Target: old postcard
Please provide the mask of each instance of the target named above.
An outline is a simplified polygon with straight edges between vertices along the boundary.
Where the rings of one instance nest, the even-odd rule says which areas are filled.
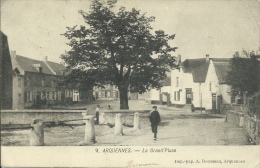
[[[129,168],[146,167],[178,167],[219,168],[260,167],[260,108],[260,2],[256,0],[203,0],[148,0],[47,0],[43,1],[23,0],[1,0],[1,102],[1,167],[125,167]]]

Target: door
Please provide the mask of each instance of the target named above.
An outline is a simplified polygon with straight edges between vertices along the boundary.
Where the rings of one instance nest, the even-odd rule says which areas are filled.
[[[187,89],[186,92],[186,104],[191,104],[192,100],[192,90],[191,89]]]
[[[221,113],[220,108],[220,107],[222,103],[222,97],[223,96],[219,95],[217,97],[217,113],[220,114]]]
[[[216,94],[212,94],[212,111],[215,112],[216,112]]]

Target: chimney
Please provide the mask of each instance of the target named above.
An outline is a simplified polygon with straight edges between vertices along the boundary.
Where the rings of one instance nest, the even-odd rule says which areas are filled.
[[[177,63],[180,64],[181,64],[181,55],[178,55],[177,59]]]
[[[65,62],[63,61],[61,63],[65,68]]]
[[[48,56],[44,56],[44,61],[46,64],[48,60]]]
[[[206,54],[206,61],[209,61],[209,54]]]
[[[10,52],[11,57],[16,58],[16,51],[13,50],[11,51]]]

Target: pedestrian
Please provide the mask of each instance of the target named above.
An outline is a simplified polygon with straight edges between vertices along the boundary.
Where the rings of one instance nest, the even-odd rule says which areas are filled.
[[[100,105],[98,104],[95,111],[96,115],[96,124],[99,124],[99,113]]]
[[[157,128],[159,124],[161,121],[159,112],[157,110],[157,106],[153,106],[152,109],[150,116],[151,127],[152,129],[152,133],[154,133],[154,140],[158,139],[157,138]]]
[[[194,104],[192,102],[191,107],[191,112],[194,112],[195,110]]]
[[[112,110],[112,108],[109,104],[108,106],[108,110]]]

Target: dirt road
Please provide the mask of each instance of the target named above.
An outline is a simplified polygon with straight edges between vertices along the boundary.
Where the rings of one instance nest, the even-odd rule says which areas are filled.
[[[240,128],[224,121],[224,116],[219,115],[207,114],[199,111],[191,113],[189,109],[177,109],[177,108],[158,105],[158,109],[161,115],[162,121],[158,129],[158,137],[157,141],[153,141],[153,135],[149,125],[143,127],[139,130],[135,130],[132,128],[124,127],[124,136],[117,136],[113,134],[114,129],[106,125],[95,126],[97,143],[93,145],[100,146],[112,146],[116,145],[137,146],[163,146],[161,145],[170,146],[190,146],[188,145],[196,146],[219,145],[247,145],[247,135],[243,128]],[[45,128],[45,146],[70,146],[79,145],[84,138],[84,126],[79,126],[74,128],[64,127]],[[1,131],[1,141],[2,145],[11,146],[25,146],[29,145],[30,130],[26,130],[22,131]],[[152,105],[143,101],[131,101],[129,102],[131,109],[151,109]],[[111,101],[100,106],[106,107],[109,103],[112,107],[117,108],[118,101]],[[96,104],[86,105],[89,109],[95,109]],[[84,108],[84,105],[80,106]]]

